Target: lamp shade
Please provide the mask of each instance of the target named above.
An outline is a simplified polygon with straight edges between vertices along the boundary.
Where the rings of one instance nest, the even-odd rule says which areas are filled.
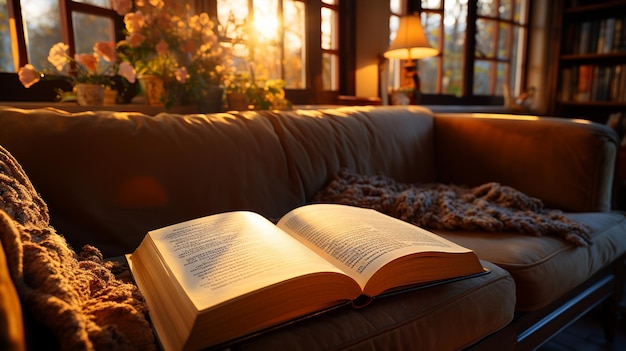
[[[434,56],[438,55],[438,50],[431,47],[425,34],[418,14],[407,15],[400,18],[399,28],[395,38],[384,54],[384,57],[391,58],[410,60]]]

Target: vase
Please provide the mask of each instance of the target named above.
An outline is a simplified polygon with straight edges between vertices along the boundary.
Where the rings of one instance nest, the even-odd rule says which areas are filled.
[[[140,84],[140,86],[146,100],[147,105],[156,106],[163,106],[164,104],[165,91],[163,79],[158,76],[154,75],[142,75],[138,77]]]
[[[86,106],[99,106],[103,105],[104,97],[104,86],[99,84],[78,83],[75,87],[77,101],[79,105]]]
[[[249,108],[248,96],[244,93],[237,92],[227,93],[226,98],[228,106],[228,109],[232,110],[241,111],[248,110]]]
[[[198,109],[200,113],[210,113],[221,112],[223,103],[224,91],[223,87],[216,85],[210,85],[202,90],[198,99],[197,103]]]

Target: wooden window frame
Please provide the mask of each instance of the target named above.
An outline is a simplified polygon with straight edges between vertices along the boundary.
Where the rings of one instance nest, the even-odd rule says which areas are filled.
[[[336,103],[339,95],[354,95],[355,87],[355,61],[356,37],[355,28],[356,18],[353,9],[358,0],[341,0],[338,5],[332,5],[322,4],[322,0],[298,0],[304,2],[306,14],[305,22],[307,63],[305,73],[306,89],[286,89],[286,97],[296,104],[327,104]],[[322,57],[323,51],[321,47],[321,6],[331,6],[338,11],[339,48],[331,51],[339,57],[339,74],[338,81],[339,89],[335,91],[324,91],[322,83]],[[124,25],[123,18],[113,10],[93,5],[66,0],[58,0],[59,4],[61,28],[63,41],[69,46],[69,54],[72,55],[76,52],[72,18],[72,13],[77,12],[101,16],[114,19],[115,41],[124,40],[123,31]],[[14,55],[14,64],[17,69],[29,63],[25,34],[24,22],[22,17],[20,0],[6,0],[9,14],[11,39]],[[217,6],[215,1],[196,1],[195,5],[196,9],[206,12],[211,16],[217,16]]]
[[[496,21],[497,25],[501,23],[510,23],[516,26],[520,26],[517,22],[506,20],[501,18],[486,16],[479,16],[477,10],[477,1],[468,1],[467,28],[465,34],[465,45],[462,77],[463,81],[461,97],[447,94],[426,94],[422,93],[421,104],[432,105],[502,105],[504,102],[504,96],[494,95],[477,95],[473,93],[474,79],[474,68],[476,61],[475,51],[476,49],[476,43],[477,23],[478,19],[485,19]],[[422,8],[421,4],[421,0],[411,0],[406,3],[407,13],[435,13],[441,16],[442,23],[444,19],[444,12],[443,7],[440,9],[430,9]],[[441,93],[442,89],[441,83],[443,78],[443,65],[439,63],[437,73],[437,91]],[[498,62],[509,62],[509,71],[513,62],[509,60],[504,61],[499,58],[496,51],[495,57],[491,59],[481,58],[481,60],[491,60],[497,65]],[[524,56],[529,46],[529,34],[524,37]],[[526,34],[530,30],[531,22],[530,16],[526,23],[521,25],[526,27]],[[495,87],[497,76],[494,72],[490,78],[492,87]],[[523,88],[526,84],[526,79],[524,74],[520,83]],[[527,71],[527,60],[524,60],[521,69]],[[532,0],[528,0],[528,13],[531,13]],[[442,52],[443,42],[444,38],[441,38],[438,49]],[[493,49],[497,51],[498,47],[497,42]],[[510,50],[512,41],[511,39],[508,44]],[[510,35],[514,35],[512,30]]]

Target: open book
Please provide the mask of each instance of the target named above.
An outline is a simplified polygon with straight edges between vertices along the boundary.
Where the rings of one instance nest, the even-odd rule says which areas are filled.
[[[127,256],[132,273],[147,302],[155,329],[165,350],[194,350],[209,347],[281,323],[366,296],[373,297],[407,286],[467,276],[483,272],[483,267],[473,252],[420,228],[372,210],[342,205],[315,204],[301,207],[289,212],[275,225],[260,215],[245,211],[222,213],[177,224],[149,232],[135,252]]]

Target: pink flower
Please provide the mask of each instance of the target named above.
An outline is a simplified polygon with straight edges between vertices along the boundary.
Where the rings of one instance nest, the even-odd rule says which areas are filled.
[[[188,39],[180,46],[180,50],[184,53],[192,53],[196,52],[196,47],[194,42],[190,39]]]
[[[133,3],[132,5],[132,0],[111,0],[111,8],[117,12],[118,14],[122,16],[130,12],[132,9]]]
[[[167,43],[163,40],[160,40],[158,44],[157,42],[156,49],[157,53],[160,55],[165,55],[167,52],[169,47]]]
[[[48,61],[59,71],[62,71],[68,61],[67,51],[70,47],[62,42],[59,42],[51,47],[49,51]]]
[[[175,70],[175,75],[176,79],[179,83],[184,84],[190,76],[186,68],[187,67],[182,67]]]
[[[18,73],[19,79],[22,84],[26,89],[30,87],[41,79],[41,74],[30,64],[28,64],[20,68]]]
[[[114,62],[116,59],[116,55],[115,46],[114,42],[96,42],[93,49],[99,55],[103,57],[105,61],[110,62]]]
[[[136,79],[136,74],[131,64],[127,62],[121,62],[118,69],[118,74],[123,77],[127,79],[130,83],[135,83]]]
[[[137,47],[141,45],[146,39],[147,38],[143,35],[137,32],[134,32],[127,36],[126,41],[130,47]]]
[[[98,58],[96,55],[92,54],[75,54],[75,59],[79,64],[83,65],[86,69],[92,73],[95,73],[97,69],[98,62]]]

